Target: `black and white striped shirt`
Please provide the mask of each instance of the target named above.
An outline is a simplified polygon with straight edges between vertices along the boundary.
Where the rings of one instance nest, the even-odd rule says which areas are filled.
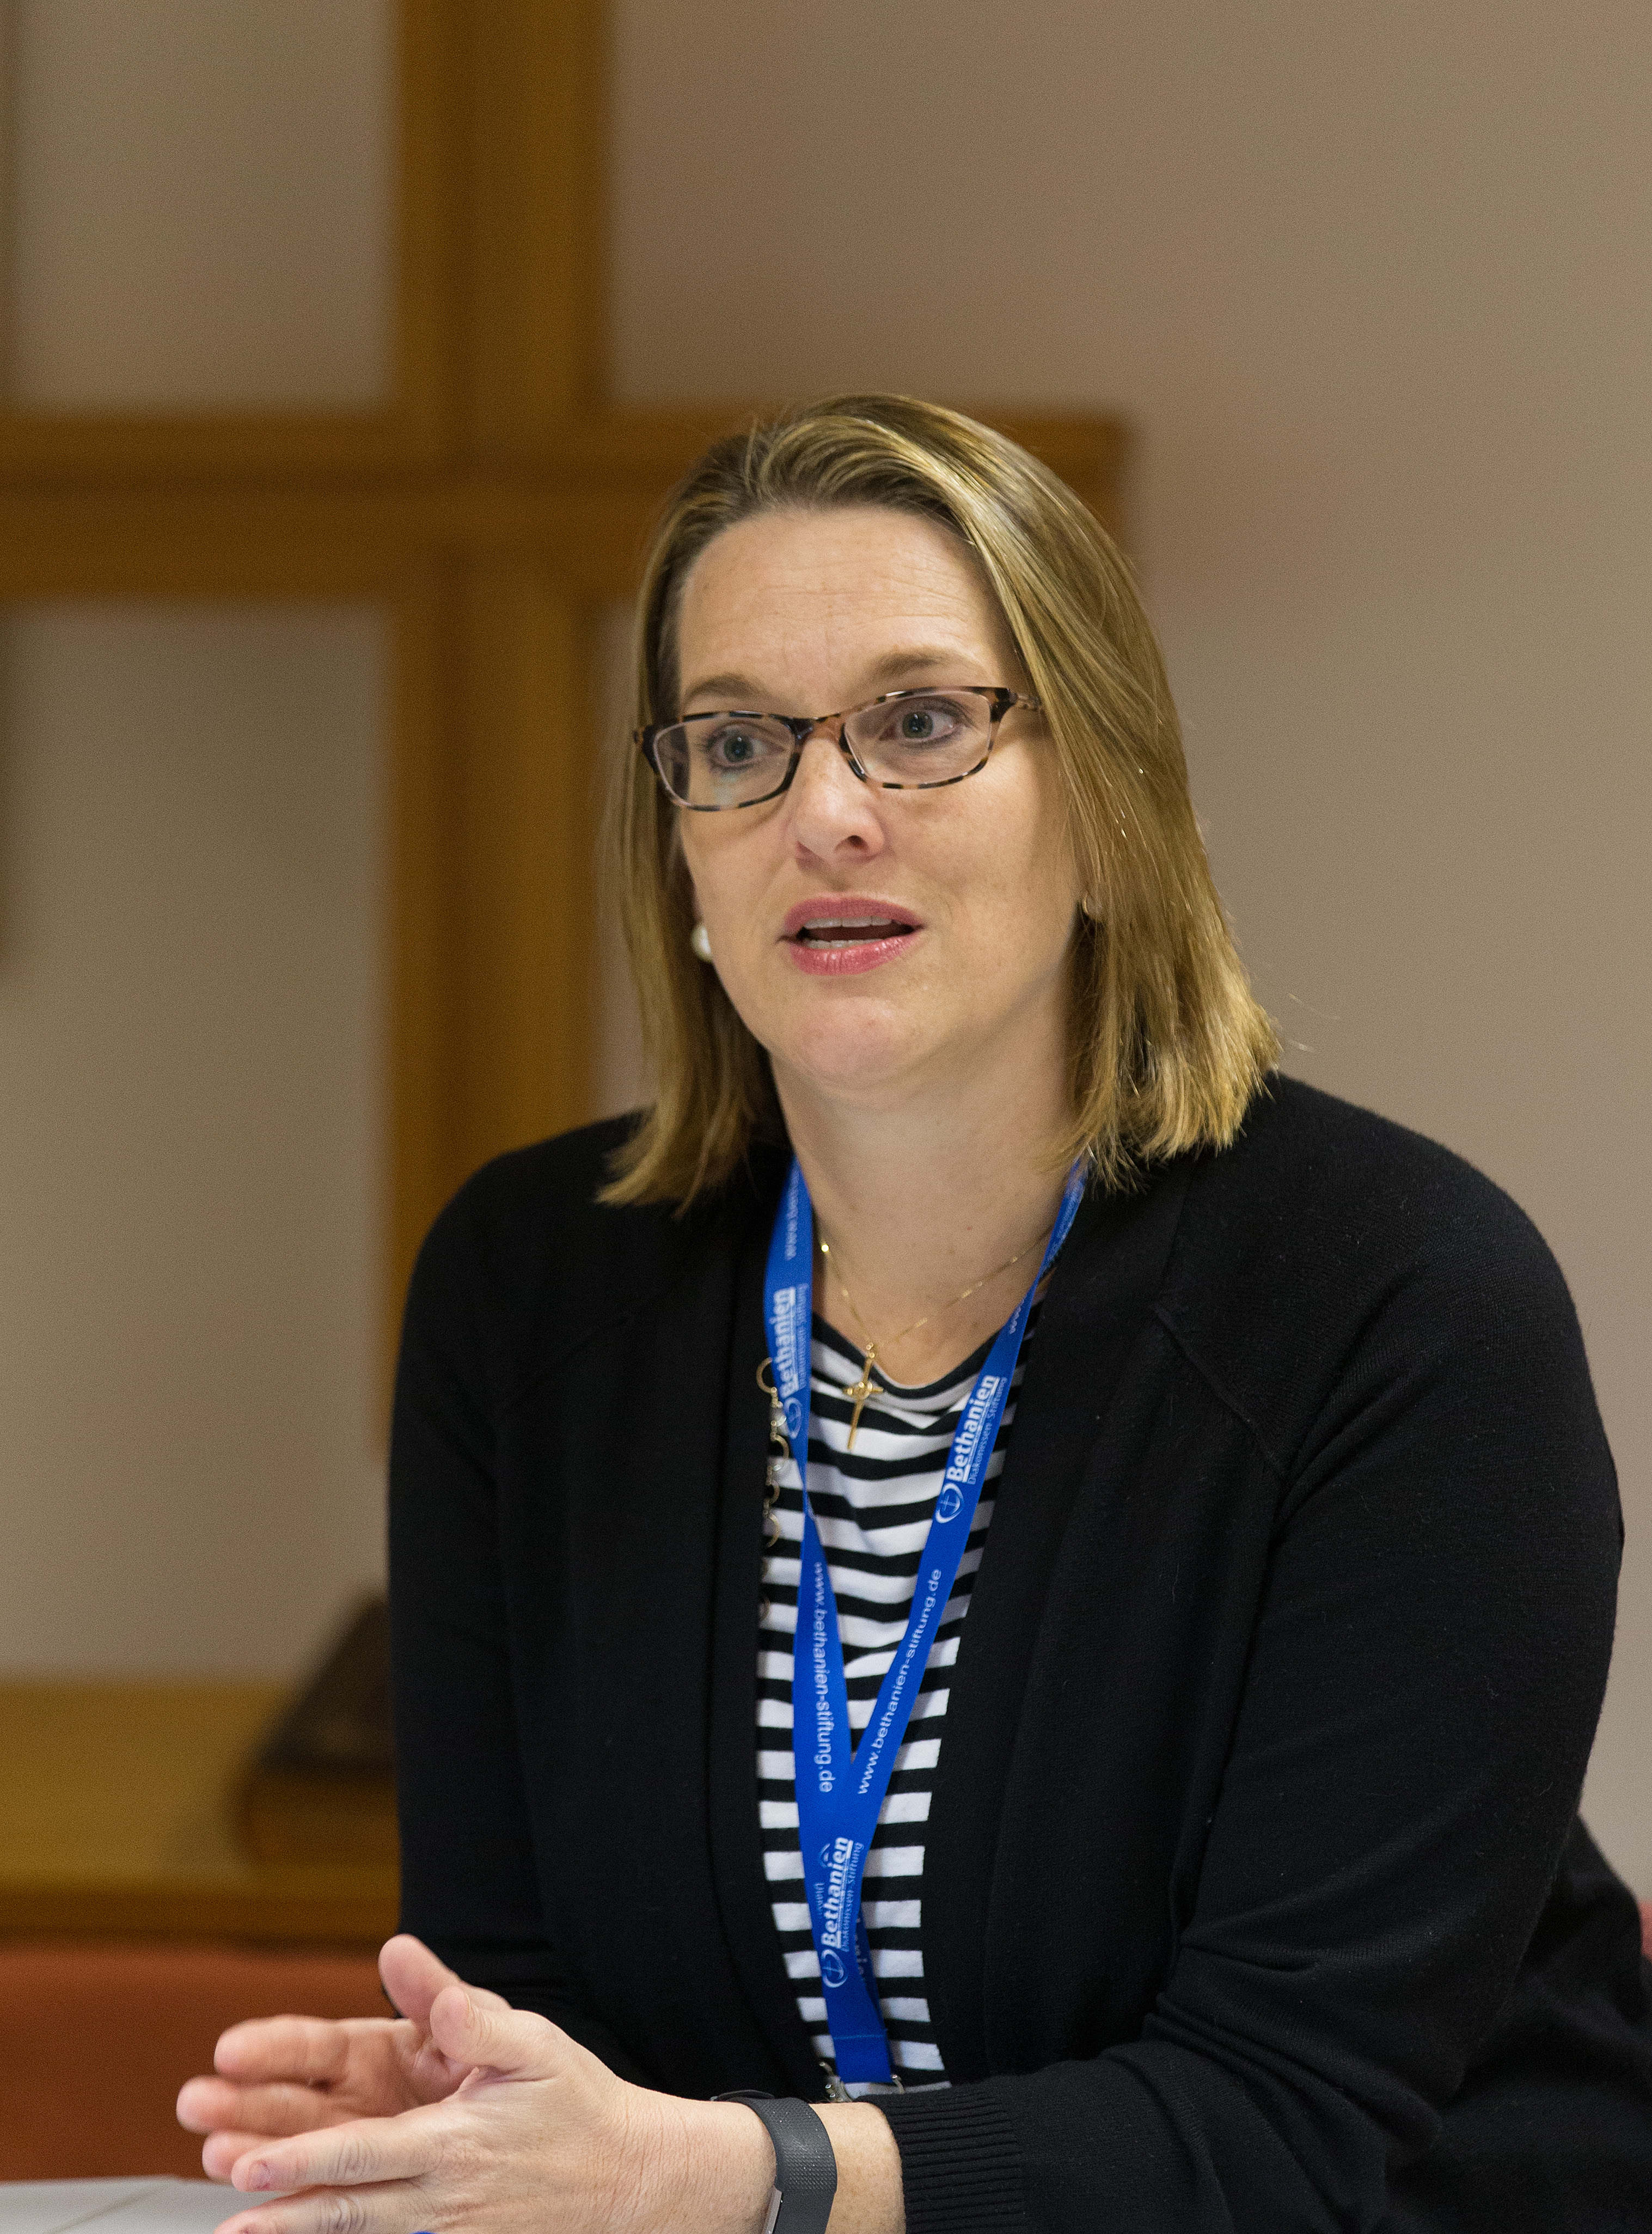
[[[865,1407],[852,1453],[846,1447],[852,1406],[842,1391],[860,1378],[861,1355],[817,1316],[813,1323],[809,1493],[839,1610],[851,1728],[858,1743],[910,1615],[918,1565],[955,1429],[990,1343],[941,1382],[913,1390],[884,1382]],[[989,1524],[1026,1355],[1024,1343],[975,1518],[886,1792],[864,1874],[863,1910],[894,2069],[911,2083],[946,2083],[924,1990],[921,1931],[924,1836],[959,1637]],[[833,2055],[802,1879],[792,1743],[792,1682],[803,1504],[794,1462],[776,1465],[778,1538],[767,1565],[767,1617],[759,1630],[757,1764],[766,1875],[800,2013],[823,2060]]]

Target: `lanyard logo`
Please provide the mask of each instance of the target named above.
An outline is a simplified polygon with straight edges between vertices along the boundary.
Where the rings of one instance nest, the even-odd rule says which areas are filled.
[[[802,1434],[805,1415],[802,1395],[808,1367],[808,1290],[792,1285],[777,1289],[771,1298],[771,1347],[776,1385],[787,1436],[794,1447]]]

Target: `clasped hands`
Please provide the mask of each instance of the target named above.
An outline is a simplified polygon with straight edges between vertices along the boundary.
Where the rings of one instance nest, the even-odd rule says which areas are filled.
[[[742,2105],[691,2101],[627,2083],[545,2017],[513,2009],[495,1994],[464,1984],[419,1941],[404,1934],[384,1945],[380,1972],[400,2018],[326,2021],[291,2015],[238,2024],[218,2041],[215,2075],[189,2080],[178,2097],[180,2123],[205,2135],[205,2170],[249,2194],[297,2191],[227,2218],[222,2234],[756,2234],[765,2218],[774,2170],[772,2148],[762,2126]]]

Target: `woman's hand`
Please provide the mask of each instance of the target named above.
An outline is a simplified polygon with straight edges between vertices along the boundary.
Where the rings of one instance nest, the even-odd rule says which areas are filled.
[[[202,2155],[208,2172],[250,2192],[302,2190],[226,2221],[225,2234],[402,2234],[473,2228],[494,2234],[754,2234],[762,2223],[773,2180],[773,2150],[760,2122],[741,2105],[690,2102],[628,2084],[542,2016],[513,2010],[496,1996],[463,1985],[417,1941],[403,1937],[387,1943],[380,1967],[404,2019],[325,2022],[287,2017],[234,2027],[218,2043],[218,2077],[188,2081],[179,2100],[180,2122],[209,2133]]]
[[[461,2084],[467,2067],[453,2063],[432,2041],[428,2025],[432,2004],[441,1992],[460,1982],[419,1940],[398,1935],[381,1950],[380,1972],[394,2006],[405,2012],[402,2019],[328,2020],[289,2016],[242,2022],[222,2035],[216,2047],[216,2076],[192,2079],[180,2091],[178,2118],[186,2129],[207,2134],[202,2160],[209,2177],[227,2181],[236,2161],[264,2138],[289,2136],[363,2117],[389,2116],[447,2098]],[[505,2009],[500,1998],[480,1989],[466,1989],[477,2003]]]

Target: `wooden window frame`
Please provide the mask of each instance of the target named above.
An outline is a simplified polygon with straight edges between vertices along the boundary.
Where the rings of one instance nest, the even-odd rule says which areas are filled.
[[[607,26],[604,0],[399,0],[395,392],[382,408],[345,412],[72,414],[0,408],[0,595],[12,601],[62,598],[375,600],[389,614],[395,649],[384,808],[389,829],[386,1337],[391,1342],[407,1273],[428,1220],[466,1173],[491,1153],[586,1120],[592,1106],[597,961],[592,885],[603,608],[631,595],[650,517],[674,477],[738,409],[621,413],[604,395]],[[1107,418],[1040,416],[987,415],[1053,464],[1105,518],[1114,520],[1123,434]]]

